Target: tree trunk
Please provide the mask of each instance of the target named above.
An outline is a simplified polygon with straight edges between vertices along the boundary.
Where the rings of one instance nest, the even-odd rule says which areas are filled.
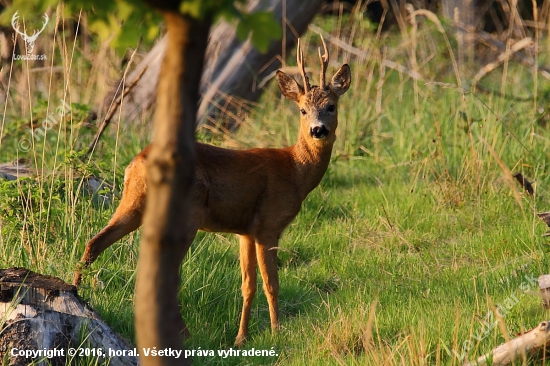
[[[282,25],[283,13],[283,5],[286,5],[284,40],[272,42],[266,55],[259,53],[251,44],[250,40],[238,41],[234,25],[221,20],[212,30],[205,58],[205,67],[200,86],[201,99],[196,119],[197,124],[208,121],[213,124],[223,120],[226,127],[232,127],[243,119],[248,112],[248,106],[242,100],[257,101],[263,90],[257,86],[265,77],[281,66],[279,55],[286,55],[286,51],[294,48],[297,41],[296,37],[304,33],[308,25],[320,8],[323,0],[272,0],[266,1],[248,0],[247,11],[252,12],[266,10],[273,12],[276,20]],[[125,98],[122,108],[122,114],[124,118],[132,120],[152,106],[155,101],[155,93],[160,66],[160,60],[165,52],[167,45],[166,35],[149,53],[145,58],[128,77],[128,83],[141,76],[140,80]],[[109,97],[108,106],[111,99],[118,97],[114,91]],[[284,42],[285,52],[281,53]],[[174,51],[169,46],[170,52]]]
[[[109,365],[118,366],[138,365],[137,351],[131,344],[113,332],[93,310],[77,296],[75,287],[67,284],[58,278],[36,274],[23,268],[0,269],[0,360],[6,360],[8,365],[27,365],[34,361],[39,365],[47,365],[41,359],[47,358],[52,365],[66,365],[70,359],[78,360],[83,355],[69,355],[69,348],[75,349],[82,347],[95,352],[95,356],[100,356],[99,351],[108,358],[112,355]],[[19,351],[35,351],[35,355],[43,349],[51,350],[49,354],[31,358],[19,355]],[[85,344],[81,345],[82,335],[86,336]]]
[[[167,46],[170,51],[165,54],[159,78],[156,103],[158,107],[155,116],[155,137],[147,161],[147,200],[143,223],[143,232],[140,247],[136,288],[136,328],[138,349],[149,348],[182,350],[182,339],[178,334],[186,328],[179,311],[177,296],[179,285],[179,266],[193,239],[194,232],[189,231],[189,200],[195,161],[194,126],[200,79],[210,23],[209,19],[201,21],[179,14],[177,1],[174,9],[160,9],[167,25]],[[142,365],[180,365],[189,363],[185,359],[168,357],[142,357]]]

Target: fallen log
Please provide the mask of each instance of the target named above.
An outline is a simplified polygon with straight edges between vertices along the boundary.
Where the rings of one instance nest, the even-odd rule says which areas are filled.
[[[99,206],[108,206],[113,202],[114,196],[114,187],[105,180],[91,175],[84,177],[78,175],[78,174],[73,177],[77,180],[76,185],[80,187],[82,194],[86,197],[91,197],[93,204]],[[45,175],[56,174],[49,171],[42,170],[40,174],[37,169],[33,168],[27,159],[22,158],[20,159],[6,163],[0,163],[0,181],[4,180],[13,181],[24,178],[35,178],[44,177]]]
[[[494,366],[508,365],[518,358],[528,354],[537,352],[545,348],[550,339],[550,321],[543,321],[535,328],[530,330],[514,339],[499,346],[490,353],[480,357],[475,361],[469,362],[464,366],[480,366],[489,363]]]
[[[73,364],[80,357],[101,356],[113,366],[122,366],[139,365],[135,347],[111,330],[95,311],[78,297],[75,286],[67,284],[59,278],[41,275],[22,268],[11,268],[9,269],[0,269],[0,360],[7,360],[7,365],[44,365],[48,364],[59,365]]]
[[[22,158],[15,161],[6,163],[0,163],[0,178],[2,178],[10,181],[15,180],[19,178],[29,177],[35,175],[36,175],[36,171],[30,168],[27,159]]]

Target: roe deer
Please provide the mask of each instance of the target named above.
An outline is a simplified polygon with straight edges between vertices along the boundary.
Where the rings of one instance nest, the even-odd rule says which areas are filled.
[[[298,64],[304,85],[300,85],[295,79],[280,71],[276,75],[279,87],[284,96],[298,104],[300,112],[300,125],[298,141],[294,146],[279,149],[269,148],[259,148],[247,150],[231,150],[200,143],[196,144],[197,158],[191,203],[190,224],[193,238],[197,230],[236,233],[240,238],[240,262],[242,277],[242,295],[244,299],[240,325],[235,344],[242,345],[247,337],[252,301],[256,291],[257,265],[260,270],[263,281],[263,288],[268,301],[272,330],[278,327],[278,297],[279,287],[276,258],[278,241],[283,231],[298,213],[305,198],[320,182],[327,169],[336,137],[337,119],[337,105],[339,97],[347,91],[351,82],[351,70],[345,63],[327,85],[325,78],[329,57],[326,45],[323,39],[324,55],[319,51],[321,62],[320,86],[311,86],[306,75],[303,54],[298,40]],[[109,246],[141,225],[146,195],[146,164],[149,146],[133,159],[125,171],[124,188],[120,204],[107,226],[87,243],[81,262],[87,267]],[[81,278],[80,268],[76,270],[74,284],[79,285]]]

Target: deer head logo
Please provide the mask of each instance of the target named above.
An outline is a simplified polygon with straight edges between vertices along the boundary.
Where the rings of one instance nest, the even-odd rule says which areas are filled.
[[[34,30],[31,36],[27,36],[26,32],[21,32],[19,29],[19,18],[18,11],[16,11],[11,20],[11,24],[16,33],[18,33],[22,37],[26,44],[26,51],[28,55],[32,54],[36,39],[39,35],[45,28],[49,20],[48,16],[45,12],[44,17],[43,27],[39,30]]]

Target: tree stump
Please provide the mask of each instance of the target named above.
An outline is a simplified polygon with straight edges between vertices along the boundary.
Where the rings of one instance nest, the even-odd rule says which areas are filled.
[[[105,364],[110,358],[109,365],[118,366],[138,365],[137,352],[133,346],[110,329],[94,310],[78,297],[76,287],[68,284],[58,278],[38,274],[23,268],[11,268],[9,269],[0,269],[0,360],[7,360],[7,365],[27,365],[31,364],[44,365],[64,365],[74,363],[79,357],[104,355]],[[28,357],[21,351],[29,353]]]

